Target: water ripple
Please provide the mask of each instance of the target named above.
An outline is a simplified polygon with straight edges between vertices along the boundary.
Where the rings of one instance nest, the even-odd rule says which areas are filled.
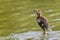
[[[60,21],[60,18],[56,18],[58,19],[52,19],[52,21]]]
[[[50,14],[50,16],[55,16],[60,15],[60,13],[56,13],[54,14]]]

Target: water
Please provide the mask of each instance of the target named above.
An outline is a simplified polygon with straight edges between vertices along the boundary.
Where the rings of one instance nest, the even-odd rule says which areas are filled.
[[[43,36],[41,31],[29,31],[27,32],[18,34],[14,34],[14,33],[9,35],[5,37],[0,37],[0,40],[60,40],[60,31],[52,31],[48,32],[44,35]],[[52,19],[52,21],[56,21],[60,20],[60,18],[55,18],[57,19]],[[49,16],[52,16],[59,15],[60,13],[55,13],[57,14],[52,14]],[[53,10],[48,10],[48,12],[53,12]],[[35,14],[31,14],[33,15],[29,15],[31,16],[35,16]],[[31,28],[36,30],[38,28]],[[23,31],[27,30],[25,29],[21,30]],[[55,27],[53,24],[52,28]]]
[[[0,40],[60,40],[60,31],[56,31],[46,32],[48,33],[44,35],[43,36],[41,31],[40,31],[29,31],[24,33],[18,34],[10,34],[9,36],[5,37],[0,37]]]

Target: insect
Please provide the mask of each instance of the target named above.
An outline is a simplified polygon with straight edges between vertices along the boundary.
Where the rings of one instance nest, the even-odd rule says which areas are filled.
[[[37,9],[35,10],[34,10],[36,14],[37,15],[36,20],[38,24],[43,30],[43,34],[46,34],[46,31],[49,29],[50,25],[50,24],[47,18],[42,15],[42,11],[38,9]]]

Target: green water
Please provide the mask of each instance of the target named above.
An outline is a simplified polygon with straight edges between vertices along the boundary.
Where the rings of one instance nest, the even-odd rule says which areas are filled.
[[[12,33],[23,33],[29,31],[40,31],[41,29],[38,25],[35,19],[36,19],[36,16],[33,16],[33,14],[36,13],[32,10],[37,9],[41,9],[43,13],[44,16],[47,17],[51,24],[52,27],[53,25],[53,28],[51,29],[56,30],[60,30],[60,0],[0,0],[0,36],[6,36]],[[31,17],[31,15],[32,15],[32,16]]]

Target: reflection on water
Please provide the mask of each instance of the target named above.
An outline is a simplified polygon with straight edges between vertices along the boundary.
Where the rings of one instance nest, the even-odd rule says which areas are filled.
[[[55,31],[47,32],[47,34],[43,35],[42,36],[42,32],[38,31],[29,31],[29,32],[18,34],[12,34],[6,37],[0,37],[0,40],[60,40],[60,31]]]

